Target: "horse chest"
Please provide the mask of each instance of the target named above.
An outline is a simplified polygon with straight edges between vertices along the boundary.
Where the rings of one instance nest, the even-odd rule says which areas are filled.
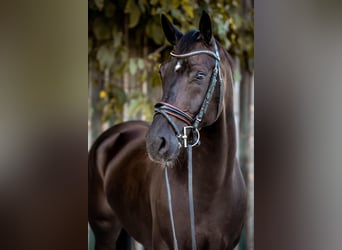
[[[231,206],[231,196],[226,192],[217,192],[215,197],[211,194],[195,195],[195,209],[196,233],[198,249],[229,249],[231,234],[228,228],[234,228],[232,217],[234,212]],[[173,214],[175,222],[175,227],[177,238],[179,245],[179,249],[191,249],[191,236],[190,219],[188,201],[188,195],[186,186],[178,185],[174,185],[173,194]],[[172,249],[173,241],[171,226],[168,207],[167,198],[163,191],[166,187],[160,185],[160,195],[156,201],[154,209],[155,214],[154,218],[153,241],[158,242],[162,242],[167,245]],[[158,243],[153,245],[161,247]],[[155,249],[164,249],[156,247]]]

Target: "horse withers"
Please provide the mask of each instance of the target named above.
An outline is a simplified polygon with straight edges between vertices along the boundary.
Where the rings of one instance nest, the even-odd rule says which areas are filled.
[[[171,58],[160,66],[163,94],[160,102],[155,105],[155,115],[151,125],[141,121],[130,121],[112,127],[99,136],[90,150],[88,163],[89,173],[89,222],[95,234],[96,250],[116,249],[116,242],[122,228],[147,249],[232,249],[238,242],[244,222],[246,207],[246,195],[244,182],[236,156],[236,133],[233,108],[233,86],[231,60],[229,55],[213,36],[210,18],[204,11],[201,17],[198,31],[193,31],[183,34],[163,15],[161,20],[164,33],[167,39],[174,47]],[[191,175],[193,185],[189,186],[189,159],[193,169]],[[188,192],[192,190],[193,202],[188,202]],[[193,152],[187,151],[194,143]],[[169,175],[165,179],[165,171]]]

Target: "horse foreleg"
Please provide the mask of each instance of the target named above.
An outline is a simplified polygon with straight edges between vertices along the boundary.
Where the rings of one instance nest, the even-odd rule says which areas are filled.
[[[95,250],[116,250],[116,242],[120,234],[122,227],[114,212],[110,206],[104,193],[104,191],[97,187],[93,187],[95,188],[89,189],[88,214],[89,219],[89,223],[94,233],[95,239]]]
[[[116,243],[121,231],[121,226],[115,218],[115,216],[108,217],[106,218],[101,216],[96,218],[91,218],[89,221],[91,227],[94,233],[95,239],[95,250],[116,250]]]

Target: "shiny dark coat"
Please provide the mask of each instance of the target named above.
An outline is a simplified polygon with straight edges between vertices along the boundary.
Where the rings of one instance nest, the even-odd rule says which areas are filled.
[[[187,177],[187,156],[184,148],[180,149],[174,132],[165,118],[156,114],[150,127],[148,123],[137,121],[126,122],[115,126],[104,132],[94,143],[89,153],[89,221],[95,235],[97,250],[116,249],[116,241],[121,229],[125,229],[128,233],[148,249],[173,249],[173,241],[167,199],[166,187],[162,162],[168,161],[173,167],[169,169],[169,176],[172,193],[174,218],[179,249],[191,249],[191,235],[188,202]],[[244,222],[246,206],[245,184],[236,157],[236,134],[233,107],[233,90],[232,69],[228,53],[218,44],[221,59],[220,66],[224,87],[222,109],[217,111],[220,92],[216,89],[203,121],[200,125],[201,145],[193,149],[193,180],[197,249],[233,249],[239,239]],[[215,60],[207,55],[201,54],[184,59],[180,70],[174,71],[178,59],[173,58],[162,65],[160,71],[163,84],[163,94],[161,101],[170,103],[193,115],[197,113],[207,90]],[[198,31],[191,31],[184,35],[171,24],[166,17],[162,16],[163,30],[169,42],[175,46],[175,52],[179,54],[201,49],[213,49],[213,43],[217,41],[212,37],[210,17],[204,12],[202,15]],[[181,129],[185,124],[181,121],[175,119],[175,123]],[[204,73],[205,77],[197,77],[198,72]]]

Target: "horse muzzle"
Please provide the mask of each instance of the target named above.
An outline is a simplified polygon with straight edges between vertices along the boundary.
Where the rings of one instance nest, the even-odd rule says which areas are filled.
[[[151,160],[157,162],[161,163],[168,162],[174,162],[178,157],[180,150],[180,146],[179,141],[175,135],[174,131],[166,121],[160,115],[156,115],[148,132],[146,138],[146,146],[148,154]]]

